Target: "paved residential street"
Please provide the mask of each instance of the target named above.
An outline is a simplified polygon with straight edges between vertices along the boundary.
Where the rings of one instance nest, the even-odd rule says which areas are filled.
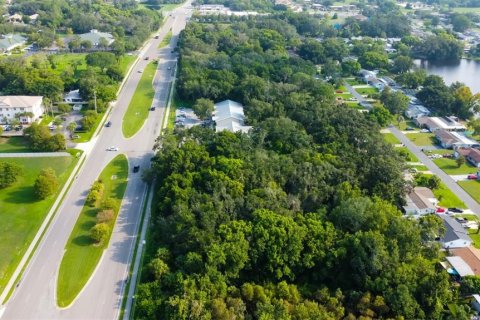
[[[467,207],[474,213],[478,216],[480,216],[480,205],[467,193],[456,183],[456,181],[442,170],[429,158],[421,151],[421,147],[418,147],[412,142],[399,130],[394,126],[388,128],[396,137],[399,140],[427,167],[431,172],[439,177],[442,181],[451,191],[457,195],[460,200],[464,202]]]
[[[366,101],[366,99],[355,90],[351,85],[346,82],[345,81],[344,85],[351,94],[357,99],[359,103],[363,103],[365,108],[368,109],[374,108],[373,107],[370,103]]]
[[[167,18],[158,33],[159,39],[152,38],[140,53],[140,58],[127,79],[108,118],[112,123],[111,127],[102,129],[99,135],[92,140],[88,148],[86,161],[46,232],[12,296],[5,307],[2,319],[118,319],[126,281],[131,260],[147,186],[141,179],[141,173],[132,173],[133,165],[140,165],[141,169],[148,167],[153,153],[152,148],[160,132],[170,85],[173,79],[171,70],[176,64],[176,54],[171,52],[176,44],[180,31],[184,29],[187,19],[191,14],[191,0],[176,9]],[[127,154],[130,169],[127,188],[109,246],[105,251],[95,272],[71,306],[61,309],[56,306],[56,293],[58,272],[66,243],[85,202],[85,198],[92,184],[106,165],[119,153]],[[143,70],[152,59],[159,59],[157,72],[154,82],[156,91],[154,103],[156,110],[150,112],[147,120],[139,132],[128,140],[124,138],[122,132],[122,120],[141,77],[139,70]],[[173,35],[171,45],[158,49],[159,44],[171,28]],[[119,152],[105,151],[111,145],[119,148]],[[150,61],[143,60],[148,56]]]
[[[44,157],[61,157],[70,156],[70,154],[66,152],[40,152],[32,153],[34,152],[30,153],[0,153],[0,158],[14,158],[23,157],[27,158]]]

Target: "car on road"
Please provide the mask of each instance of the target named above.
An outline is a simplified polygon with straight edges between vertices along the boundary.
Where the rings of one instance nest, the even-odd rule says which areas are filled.
[[[149,57],[148,56],[143,59],[145,60],[149,60]]]
[[[140,167],[141,166],[137,165],[133,167],[133,172],[136,173],[139,171]]]
[[[411,127],[406,127],[406,129],[404,130],[408,131],[412,131],[415,129]]]
[[[111,127],[112,124],[111,121],[108,121],[105,126],[107,127]]]
[[[155,35],[154,39],[155,37],[155,39],[159,39],[159,35]]]
[[[155,111],[155,107],[151,107],[150,110],[151,111]]]
[[[143,72],[143,69],[140,69],[136,72],[141,73]]]
[[[467,177],[468,180],[478,180],[478,176],[475,174],[469,174]]]
[[[448,211],[456,213],[463,213],[463,210],[458,208],[448,208]]]
[[[74,134],[70,137],[73,139],[77,139],[81,137],[77,134]]]
[[[109,147],[105,150],[110,151],[118,151],[119,149],[119,148],[115,146],[110,146],[112,147]]]
[[[170,70],[171,70],[171,69],[170,65],[167,69]]]

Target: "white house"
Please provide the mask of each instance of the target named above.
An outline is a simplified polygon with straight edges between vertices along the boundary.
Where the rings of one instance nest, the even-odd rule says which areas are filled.
[[[438,215],[443,219],[446,230],[444,237],[440,241],[444,249],[455,248],[468,247],[472,244],[472,240],[469,236],[467,231],[463,227],[460,223],[451,217],[445,214]]]
[[[109,46],[114,42],[114,38],[112,34],[104,32],[101,32],[95,29],[91,29],[89,33],[80,34],[79,37],[84,41],[90,41],[94,47],[98,46],[100,42],[100,39],[104,38]]]
[[[8,123],[17,117],[19,118],[20,122],[25,124],[30,123],[38,119],[44,112],[44,108],[42,104],[43,96],[0,96],[0,123]]]
[[[215,110],[212,118],[216,124],[216,132],[219,132],[225,130],[233,132],[247,132],[252,128],[249,126],[245,126],[244,123],[245,118],[243,109],[243,105],[234,101],[226,100],[219,103],[215,104]]]
[[[438,201],[435,197],[433,193],[429,188],[423,187],[415,187],[406,197],[406,206],[403,207],[406,214],[409,215],[419,216],[428,214],[435,213],[436,207]]]

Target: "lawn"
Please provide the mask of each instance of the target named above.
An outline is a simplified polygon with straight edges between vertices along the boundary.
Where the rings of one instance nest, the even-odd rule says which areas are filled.
[[[408,127],[414,128],[418,128],[414,121],[410,120],[405,121],[401,121],[400,124],[394,119],[393,123],[399,130],[403,131]]]
[[[119,60],[118,65],[119,63],[120,68],[123,72],[124,76],[131,65],[135,60],[136,58],[136,56],[123,55]]]
[[[475,180],[471,181],[459,181],[458,184],[473,198],[479,203],[480,203],[480,182],[478,181],[473,181]]]
[[[389,132],[390,133],[383,133],[383,136],[386,142],[392,144],[399,144],[401,143],[396,137],[394,134]]]
[[[453,12],[458,13],[475,13],[480,14],[480,7],[456,7],[458,8],[453,8]]]
[[[104,114],[105,113],[99,113],[95,122],[95,123],[90,130],[86,131],[81,131],[73,133],[76,134],[80,137],[76,139],[73,139],[73,141],[77,143],[83,142],[87,142],[90,141],[98,126],[101,122],[103,118]]]
[[[20,261],[37,231],[54,202],[58,193],[67,179],[77,162],[76,157],[68,157],[28,158],[4,158],[0,160],[6,162],[13,162],[23,167],[23,173],[15,184],[7,188],[0,190],[0,204],[1,205],[0,216],[0,292],[3,290],[11,275]],[[33,185],[41,169],[52,167],[56,172],[59,183],[57,194],[41,201],[37,201],[33,192]]]
[[[0,137],[0,153],[15,153],[32,152],[28,145],[27,140],[23,137],[9,137],[11,138]]]
[[[99,209],[86,206],[84,206],[73,229],[65,248],[65,252],[61,262],[57,284],[57,302],[60,307],[65,307],[71,304],[87,282],[95,269],[101,257],[103,252],[108,246],[108,240],[102,245],[95,245],[90,236],[90,230],[96,223],[96,215]],[[115,199],[119,208],[127,186],[128,166],[127,158],[123,155],[117,155],[104,169],[98,178],[104,183],[104,190],[103,199],[110,197]],[[113,227],[116,220],[116,215],[111,223]],[[119,214],[117,209],[115,215]],[[108,237],[110,240],[111,233]]]
[[[141,79],[138,84],[133,97],[124,116],[122,126],[122,130],[125,137],[128,138],[132,137],[143,125],[149,114],[155,92],[152,83],[157,66],[158,65],[152,62],[147,65],[147,66],[143,72]]]
[[[357,80],[358,79],[352,78],[348,78],[344,79],[345,82],[352,86],[359,85],[363,85],[364,83]]]
[[[406,147],[398,147],[394,149],[401,154],[402,154],[406,155],[405,160],[405,161],[410,162],[419,162],[418,158]]]
[[[179,3],[181,4],[168,4],[162,5],[161,9],[160,7],[160,12],[165,13],[169,11],[171,11],[178,7],[182,5],[184,3]]]
[[[431,133],[406,133],[406,137],[416,145],[419,146],[432,146],[434,145],[436,141],[435,139],[435,135]]]
[[[468,163],[464,164],[460,167],[458,167],[455,159],[447,158],[441,158],[439,159],[434,159],[433,162],[441,169],[446,173],[450,175],[459,175],[466,174],[464,175],[475,173],[477,172],[477,168],[476,168]]]
[[[442,183],[438,189],[433,190],[433,192],[435,196],[439,201],[439,205],[443,207],[450,208],[455,207],[467,209],[464,203],[449,189]]]
[[[168,45],[170,42],[173,35],[171,29],[165,36],[160,43],[159,42],[158,48],[162,48]]]
[[[367,88],[353,88],[361,95],[369,95],[377,93],[379,91],[375,88],[371,87]]]
[[[191,108],[192,104],[194,103],[184,100],[178,96],[178,95],[174,90],[172,101],[171,100],[170,112],[168,116],[167,131],[172,132],[174,128],[175,124],[176,113],[176,109],[183,107],[184,108]]]
[[[408,165],[409,168],[413,168],[420,172],[423,171],[429,171],[428,167],[427,167],[423,165]]]

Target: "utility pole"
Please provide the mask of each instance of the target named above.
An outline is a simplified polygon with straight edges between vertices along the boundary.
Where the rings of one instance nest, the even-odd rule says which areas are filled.
[[[97,101],[96,94],[96,90],[94,90],[94,101],[95,111],[97,114]]]

